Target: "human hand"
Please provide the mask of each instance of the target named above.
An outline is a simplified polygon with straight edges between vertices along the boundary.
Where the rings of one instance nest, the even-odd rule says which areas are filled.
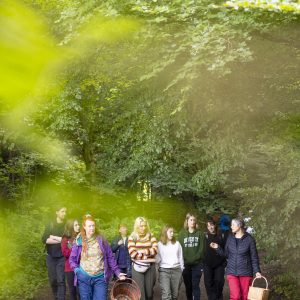
[[[255,275],[256,278],[261,278],[262,276],[260,272],[257,272]]]
[[[80,270],[79,266],[78,268],[76,268],[75,267],[74,272],[77,276],[77,274]]]
[[[214,242],[210,243],[210,247],[214,249],[218,249],[219,245],[216,243],[212,243]]]
[[[126,274],[124,273],[120,273],[118,276],[119,279],[121,280],[125,280],[126,278]]]
[[[119,246],[123,244],[123,239],[120,239],[118,243]]]
[[[52,235],[50,235],[50,239],[54,240],[58,242],[61,242],[62,238],[58,236]]]
[[[72,249],[73,245],[69,240],[67,244],[68,249]]]

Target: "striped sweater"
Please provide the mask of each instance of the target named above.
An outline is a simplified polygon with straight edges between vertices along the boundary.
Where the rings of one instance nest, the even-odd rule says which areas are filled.
[[[128,250],[130,255],[133,260],[144,260],[148,258],[153,258],[156,256],[157,252],[157,241],[155,237],[148,233],[145,237],[140,237],[137,235],[132,234],[128,239]]]

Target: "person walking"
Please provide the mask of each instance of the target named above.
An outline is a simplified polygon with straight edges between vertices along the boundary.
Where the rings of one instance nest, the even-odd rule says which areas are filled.
[[[119,267],[121,272],[126,274],[126,276],[131,278],[132,274],[131,259],[128,250],[127,226],[123,224],[120,224],[118,228],[119,234],[118,236],[113,239],[111,246],[112,250],[115,255],[115,258]]]
[[[225,257],[217,254],[215,250],[210,247],[210,243],[217,243],[220,247],[224,249],[225,244],[223,235],[217,231],[216,223],[212,220],[208,220],[206,224],[207,228],[204,238],[204,266],[203,270],[204,276],[204,281],[207,294],[208,300],[221,300],[223,299],[224,275],[225,271],[226,261]]]
[[[247,300],[248,291],[254,275],[259,278],[262,276],[259,265],[259,259],[255,241],[253,237],[245,231],[245,224],[242,218],[234,218],[231,223],[232,235],[228,235],[224,251],[218,243],[213,242],[209,245],[218,252],[217,253],[226,257],[227,257],[227,263],[226,272],[230,293],[230,300]]]
[[[162,228],[160,241],[158,243],[158,253],[156,257],[156,261],[159,267],[159,281],[161,289],[162,296],[162,300],[177,300],[178,298],[179,288],[181,283],[182,273],[184,266],[182,248],[179,242],[175,239],[173,227],[167,225]]]
[[[70,300],[76,300],[78,299],[77,294],[77,290],[75,286],[74,285],[74,270],[70,267],[69,257],[71,253],[72,247],[75,241],[76,236],[79,234],[80,230],[80,226],[78,221],[76,220],[68,220],[66,223],[64,233],[62,237],[61,245],[62,253],[65,258],[65,276],[67,281],[68,287],[69,288]]]
[[[80,297],[81,300],[103,300],[107,298],[108,283],[113,273],[121,280],[126,280],[125,274],[121,273],[118,267],[109,244],[98,232],[94,218],[90,215],[86,215],[84,216],[80,234],[77,238],[75,243],[72,248],[71,254],[69,258],[70,266],[74,269],[75,275],[75,284],[78,284]]]
[[[128,248],[130,256],[133,261],[132,276],[133,280],[137,283],[140,289],[141,293],[141,300],[153,300],[153,289],[155,284],[156,278],[155,257],[157,253],[157,241],[155,237],[151,234],[149,224],[147,220],[142,217],[138,217],[135,221],[134,225],[134,229],[129,237],[128,242]]]
[[[48,273],[49,281],[52,291],[55,300],[65,300],[65,278],[64,269],[65,259],[62,253],[61,248],[61,243],[62,237],[64,230],[64,221],[66,214],[67,208],[61,205],[56,211],[56,218],[45,226],[45,229],[42,237],[42,241],[45,245],[46,250],[47,254],[46,261]]]
[[[184,228],[180,231],[178,239],[182,247],[183,251],[184,264],[183,277],[184,282],[186,290],[186,294],[187,300],[200,300],[200,280],[202,275],[203,263],[203,256],[204,244],[203,246],[204,237],[203,233],[198,230],[198,224],[196,216],[189,212],[186,216],[184,223]]]

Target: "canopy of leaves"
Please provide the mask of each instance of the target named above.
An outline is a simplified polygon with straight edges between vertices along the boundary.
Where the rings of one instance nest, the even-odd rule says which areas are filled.
[[[27,31],[28,35],[23,35],[25,45],[16,53],[7,51],[11,41],[4,36],[0,51],[11,58],[0,72],[8,84],[0,89],[1,113],[0,183],[3,202],[28,203],[38,188],[39,178],[48,178],[55,186],[66,187],[63,196],[75,197],[77,192],[73,187],[81,187],[96,194],[90,197],[99,207],[104,193],[137,189],[141,180],[150,184],[155,199],[176,198],[187,206],[188,200],[192,200],[199,211],[211,214],[220,211],[234,214],[240,211],[251,217],[259,247],[268,251],[266,259],[270,264],[299,275],[297,250],[300,240],[299,215],[299,47],[299,5],[293,1],[192,1],[188,0],[158,1],[115,0],[103,1],[48,1],[26,0],[16,12],[29,11],[32,19],[45,20],[45,24],[34,30],[26,22],[26,13],[23,20],[28,27],[16,27]],[[15,69],[6,73],[15,54],[21,63],[21,74],[16,90],[12,88]],[[296,299],[292,291],[285,287],[287,277],[278,276],[276,290],[289,299]],[[33,59],[27,45],[35,44],[40,57],[32,70],[29,66]],[[132,209],[121,195],[115,203],[124,208]],[[44,47],[50,43],[52,48]]]

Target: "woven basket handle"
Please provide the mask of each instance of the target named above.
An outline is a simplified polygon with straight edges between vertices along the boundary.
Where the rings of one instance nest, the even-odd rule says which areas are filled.
[[[261,276],[261,278],[263,278],[265,280],[266,284],[266,289],[268,289],[268,282],[266,278],[267,277]],[[254,277],[256,278],[252,281],[252,286],[251,284],[252,288],[254,285],[254,281],[260,277]]]

